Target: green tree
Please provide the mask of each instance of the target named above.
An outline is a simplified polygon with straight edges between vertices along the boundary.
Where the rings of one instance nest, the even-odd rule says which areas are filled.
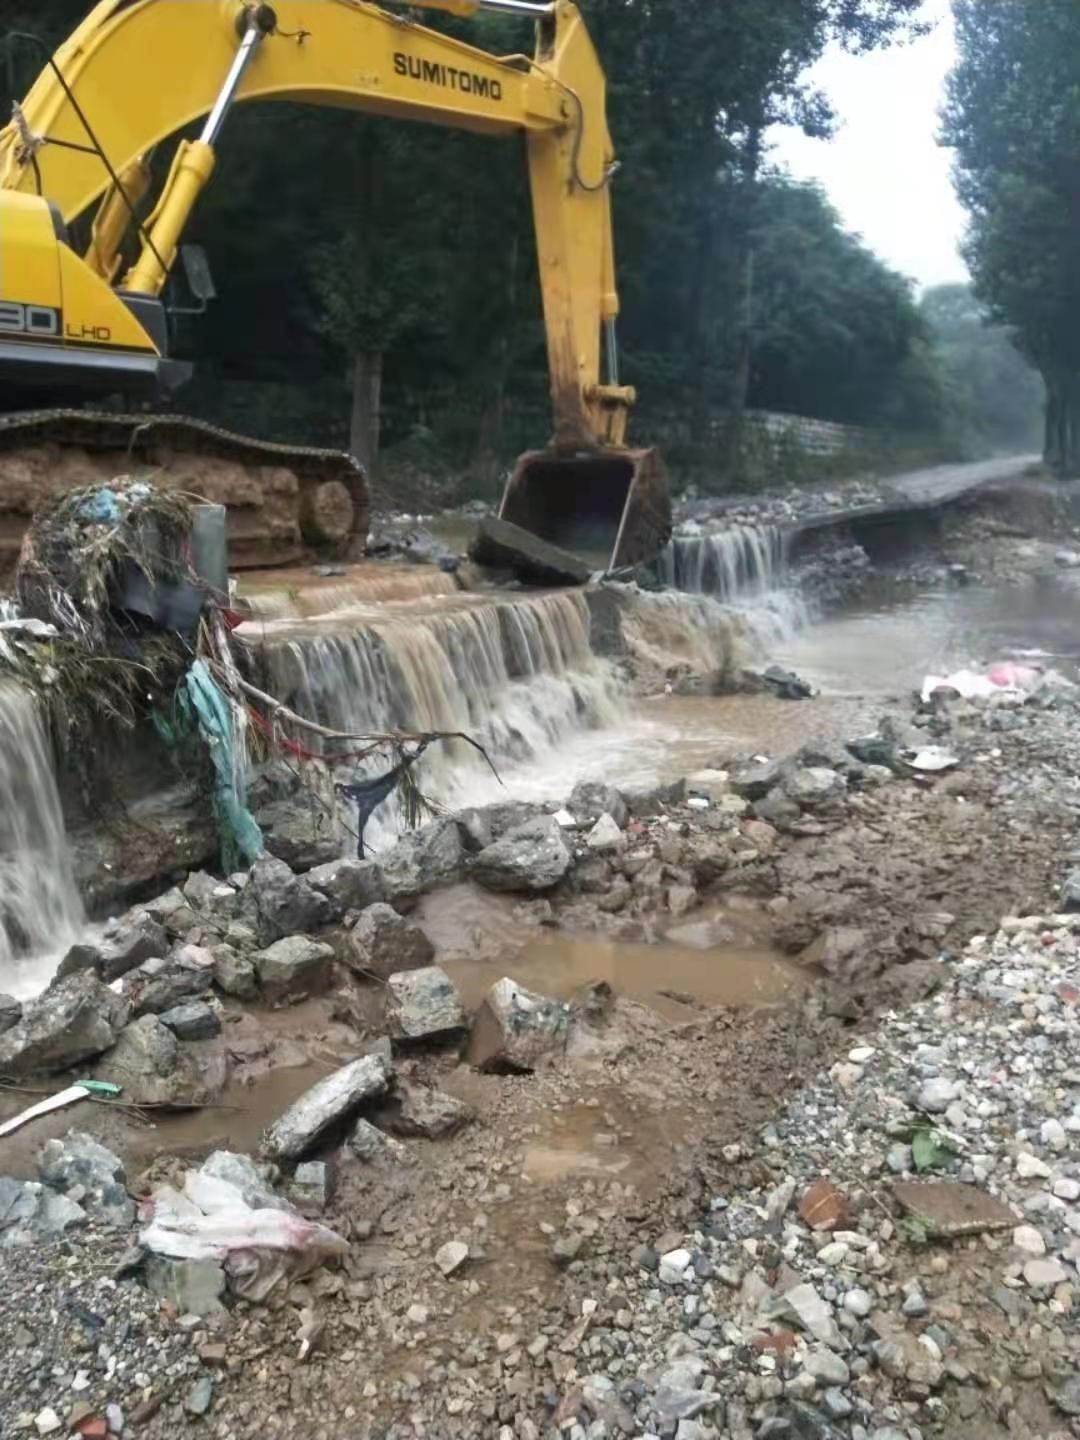
[[[919,307],[931,330],[944,375],[954,397],[956,418],[966,449],[972,454],[1024,452],[1038,449],[1042,442],[1045,390],[1039,374],[1014,345],[1010,328],[990,322],[987,312],[968,285],[954,284],[933,287],[924,294]]]
[[[1044,451],[1046,462],[1063,474],[1080,474],[1080,212],[1080,9],[1070,0],[998,0],[991,6],[976,0],[954,0],[959,61],[950,79],[942,140],[956,149],[956,186],[971,219],[965,251],[979,297],[988,304],[992,318],[1014,327],[1018,345],[1042,373],[1047,393]]]

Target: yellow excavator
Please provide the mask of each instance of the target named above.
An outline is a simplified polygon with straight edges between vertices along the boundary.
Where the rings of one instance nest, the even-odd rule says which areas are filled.
[[[651,557],[670,533],[670,497],[658,452],[625,448],[633,390],[619,383],[610,189],[617,166],[606,119],[605,77],[581,15],[571,0],[414,0],[399,13],[362,0],[279,0],[274,6],[230,0],[102,0],[45,65],[0,137],[0,578],[11,567],[31,512],[55,491],[145,464],[166,483],[228,505],[229,561],[234,568],[290,563],[314,552],[354,553],[368,532],[367,484],[361,468],[350,455],[244,438],[158,406],[182,384],[190,368],[171,356],[173,268],[186,271],[187,310],[214,297],[205,255],[181,243],[192,211],[211,177],[231,106],[254,101],[302,101],[468,130],[492,137],[524,136],[535,221],[555,424],[550,446],[521,457],[502,495],[501,517],[567,549],[586,544],[613,569]],[[536,53],[496,57],[416,22],[417,8],[469,17],[484,9],[534,18]],[[157,146],[198,125],[197,138],[181,138],[155,196],[151,161]]]

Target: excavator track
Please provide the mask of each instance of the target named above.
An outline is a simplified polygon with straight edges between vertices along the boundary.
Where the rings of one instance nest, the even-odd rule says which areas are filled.
[[[361,464],[346,452],[277,443],[243,436],[196,418],[173,414],[123,414],[66,407],[0,414],[0,587],[10,582],[29,521],[56,493],[138,472],[167,487],[226,506],[229,564],[236,570],[288,565],[313,557],[342,558],[363,545],[368,531],[370,500],[366,475]]]

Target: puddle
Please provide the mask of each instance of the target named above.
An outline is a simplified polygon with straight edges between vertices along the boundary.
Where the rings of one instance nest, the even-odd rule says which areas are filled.
[[[470,1008],[479,1005],[491,985],[505,974],[527,988],[565,1001],[586,983],[605,980],[620,997],[636,1000],[672,1022],[684,1022],[699,1009],[715,1007],[750,1008],[779,1002],[807,980],[806,974],[764,946],[731,944],[707,947],[663,941],[651,944],[607,941],[559,934],[529,942],[513,959],[457,958],[444,964]]]

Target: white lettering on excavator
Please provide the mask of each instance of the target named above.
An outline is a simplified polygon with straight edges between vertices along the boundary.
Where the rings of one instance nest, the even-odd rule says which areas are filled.
[[[0,334],[13,334],[48,337],[58,336],[61,328],[61,315],[59,310],[54,308],[11,301],[0,301]]]
[[[395,51],[393,58],[395,73],[401,77],[414,79],[485,99],[490,99],[498,102],[503,99],[503,87],[500,80]]]

